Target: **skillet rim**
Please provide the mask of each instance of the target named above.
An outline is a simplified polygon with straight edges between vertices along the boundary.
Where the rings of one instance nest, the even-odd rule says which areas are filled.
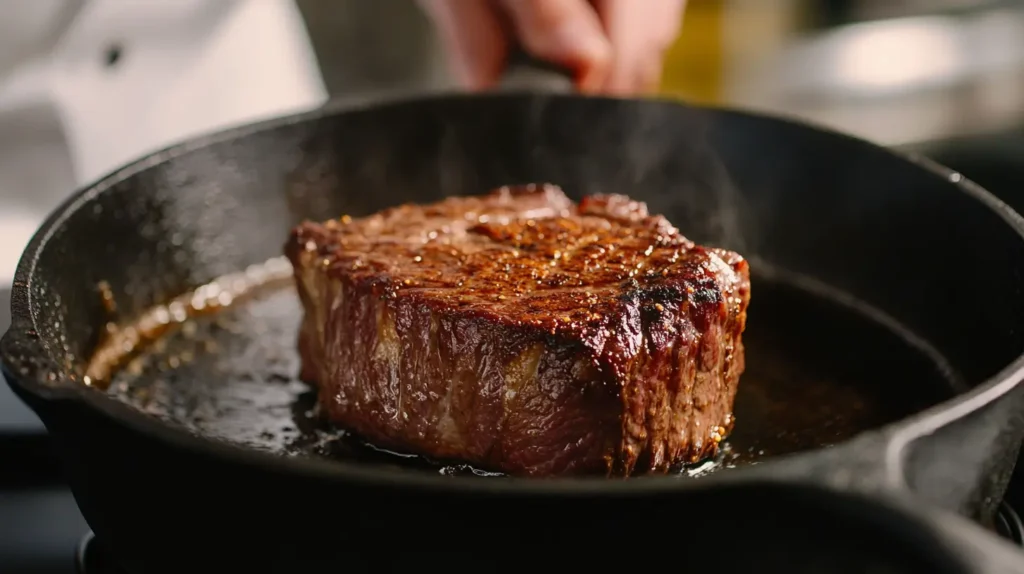
[[[280,474],[297,474],[307,478],[420,489],[430,491],[512,495],[588,496],[593,494],[640,495],[742,479],[754,473],[749,469],[739,472],[715,473],[698,481],[682,481],[670,476],[653,476],[621,482],[601,477],[568,477],[541,480],[511,477],[495,480],[402,471],[347,461],[290,457],[195,433],[181,426],[147,414],[78,382],[47,380],[59,362],[38,339],[28,335],[37,329],[31,287],[39,256],[62,223],[105,191],[141,172],[181,156],[227,141],[347,113],[368,113],[385,108],[463,99],[586,99],[649,106],[675,106],[688,108],[710,116],[734,116],[786,124],[889,154],[951,184],[998,215],[1024,240],[1024,218],[988,191],[957,172],[920,155],[875,145],[865,140],[802,119],[724,106],[694,105],[663,96],[636,99],[572,94],[541,94],[525,92],[488,94],[434,92],[415,96],[386,96],[374,102],[337,101],[316,109],[203,133],[156,150],[116,169],[96,181],[77,190],[50,213],[28,243],[18,263],[12,285],[10,326],[0,341],[0,368],[8,382],[45,421],[50,415],[42,416],[43,404],[86,408],[132,431],[188,451]],[[899,471],[906,445],[1003,397],[1024,381],[1024,352],[995,375],[971,389],[889,425],[869,429],[833,446],[842,447],[872,435],[886,436],[885,464],[888,471],[887,482],[896,487],[905,483]],[[784,463],[813,457],[821,448],[772,458],[757,466],[764,471]],[[16,354],[36,358],[27,366],[12,359]]]

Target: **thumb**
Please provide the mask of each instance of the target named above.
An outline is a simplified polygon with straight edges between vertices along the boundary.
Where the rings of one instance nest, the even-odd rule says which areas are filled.
[[[612,59],[611,45],[605,34],[597,12],[587,0],[502,0],[522,47],[533,56],[564,67],[572,72],[580,89],[588,91],[601,88],[610,70]]]

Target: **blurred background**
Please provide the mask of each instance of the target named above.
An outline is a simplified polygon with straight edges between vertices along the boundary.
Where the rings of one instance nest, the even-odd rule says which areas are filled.
[[[10,280],[21,250],[46,213],[76,189],[131,159],[184,138],[231,125],[317,107],[330,99],[371,101],[380,95],[452,88],[434,33],[412,0],[2,0],[0,11],[0,332],[7,328]],[[662,94],[695,103],[741,107],[817,123],[889,146],[926,154],[979,182],[1024,212],[1024,0],[690,0],[680,38],[668,55]],[[0,572],[69,572],[71,550],[86,528],[45,453],[45,435],[40,423],[0,384]]]
[[[664,94],[704,104],[733,106],[810,122],[909,152],[925,155],[960,172],[989,189],[1020,212],[1024,212],[1024,0],[695,0],[691,0],[684,22],[684,31],[671,52],[662,87]]]

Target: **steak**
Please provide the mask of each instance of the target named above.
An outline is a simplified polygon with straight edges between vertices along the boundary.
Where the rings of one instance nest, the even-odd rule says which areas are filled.
[[[330,422],[355,433],[376,446],[508,474],[536,476],[661,472],[714,455],[733,424],[732,407],[745,360],[741,340],[750,293],[748,265],[738,253],[699,246],[687,239],[662,216],[649,214],[646,205],[621,195],[594,195],[577,204],[551,184],[501,188],[484,196],[451,198],[429,205],[401,205],[364,218],[302,223],[293,231],[286,246],[305,313],[299,337],[303,379],[317,387],[319,410]]]

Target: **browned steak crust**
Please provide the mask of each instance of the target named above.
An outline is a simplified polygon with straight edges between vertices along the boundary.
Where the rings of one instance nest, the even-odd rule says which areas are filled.
[[[646,205],[619,195],[591,196],[577,206],[555,186],[526,186],[475,197],[454,197],[428,206],[402,205],[364,218],[300,224],[286,245],[305,312],[299,344],[303,360],[303,378],[318,386],[321,411],[332,421],[379,446],[517,475],[616,474],[665,471],[671,466],[713,455],[732,425],[732,407],[744,361],[742,338],[750,292],[748,265],[737,253],[694,245],[661,216],[648,215]]]

